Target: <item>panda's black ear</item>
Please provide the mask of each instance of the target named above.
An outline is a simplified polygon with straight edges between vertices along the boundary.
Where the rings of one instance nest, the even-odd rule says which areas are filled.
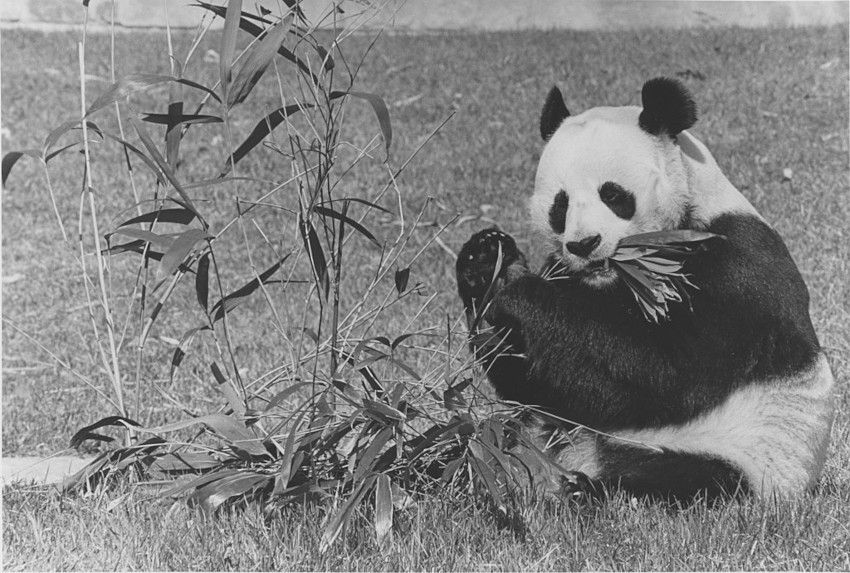
[[[540,130],[541,136],[544,141],[548,141],[562,123],[570,114],[565,104],[561,93],[557,86],[553,86],[549,92],[543,108],[540,120]]]
[[[642,88],[642,98],[643,110],[639,118],[639,126],[648,133],[655,136],[665,134],[672,137],[694,125],[697,120],[697,111],[695,102],[685,86],[678,80],[660,77],[647,81]]]

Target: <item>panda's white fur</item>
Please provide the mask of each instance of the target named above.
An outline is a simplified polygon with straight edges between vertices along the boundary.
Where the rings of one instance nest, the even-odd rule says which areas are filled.
[[[629,482],[637,491],[677,491],[676,476],[695,479],[680,490],[686,493],[709,484],[692,475],[702,468],[724,477],[728,468],[758,495],[797,495],[814,485],[822,471],[834,413],[834,379],[811,326],[806,288],[782,241],[724,174],[707,148],[686,130],[696,121],[696,109],[685,87],[674,80],[656,79],[644,85],[644,107],[598,107],[571,117],[556,88],[550,94],[540,124],[545,141],[529,206],[531,223],[542,236],[550,257],[564,265],[576,280],[561,287],[525,270],[525,257],[493,232],[480,234],[466,244],[458,261],[459,290],[468,310],[493,272],[485,251],[489,241],[502,240],[510,263],[506,280],[494,297],[488,319],[498,328],[505,324],[509,346],[519,349],[519,363],[506,352],[493,359],[488,374],[501,396],[559,410],[566,416],[587,416],[566,434],[558,430],[544,439],[561,466],[609,482]],[[678,228],[731,232],[728,243],[713,262],[695,263],[706,291],[695,294],[701,311],[680,313],[672,326],[642,326],[638,317],[619,314],[616,272],[599,263],[614,254],[621,239],[634,234]],[[623,218],[601,199],[601,186],[613,183],[631,193],[635,209]],[[567,245],[599,235],[591,252],[576,254]],[[697,352],[707,357],[697,375],[684,356]],[[565,193],[569,206],[556,210],[556,197]],[[633,392],[620,406],[614,404],[622,391]],[[674,407],[688,408],[694,415],[679,415]],[[747,333],[728,330],[739,324]],[[658,380],[651,379],[658,363]]]

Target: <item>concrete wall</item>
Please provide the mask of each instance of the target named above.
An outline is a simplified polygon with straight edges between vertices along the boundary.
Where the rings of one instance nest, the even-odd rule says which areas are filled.
[[[436,30],[477,30],[542,29],[552,28],[612,30],[654,27],[672,27],[676,28],[726,26],[754,27],[847,24],[850,4],[845,0],[813,1],[704,1],[671,0],[409,0],[404,3],[392,0],[373,0],[372,4],[384,6],[367,25],[374,26],[389,21],[394,28],[413,31]],[[176,27],[195,27],[205,11],[191,5],[191,0],[115,0],[115,18],[118,25],[128,28],[165,26],[167,4],[170,24]],[[1,0],[0,19],[4,26],[59,27],[82,24],[84,10],[81,0]],[[112,0],[90,0],[90,24],[103,27],[111,21]],[[329,0],[303,0],[302,4],[313,22],[328,14]],[[344,19],[362,11],[362,1],[343,0]],[[246,0],[243,4],[248,10],[261,3],[276,12],[280,3],[273,0]],[[223,5],[226,0],[211,0]]]

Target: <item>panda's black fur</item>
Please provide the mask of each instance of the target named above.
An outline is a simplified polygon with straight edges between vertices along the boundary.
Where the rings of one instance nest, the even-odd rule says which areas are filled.
[[[498,351],[473,344],[473,350],[483,359],[490,380],[502,398],[537,406],[565,420],[563,432],[586,426],[606,433],[578,432],[548,450],[567,469],[585,473],[591,480],[635,492],[690,497],[700,494],[749,490],[762,494],[796,495],[813,485],[820,473],[832,418],[832,378],[810,321],[808,290],[781,237],[754,212],[730,208],[695,221],[698,206],[685,204],[677,226],[721,234],[705,252],[688,260],[684,269],[698,289],[690,293],[691,304],[672,304],[668,320],[656,325],[644,319],[626,287],[619,280],[603,288],[591,288],[578,276],[551,281],[529,270],[513,239],[493,228],[477,233],[464,246],[457,259],[458,291],[470,316],[476,312],[486,292],[500,251],[504,262],[485,318],[502,344]],[[696,108],[688,91],[677,81],[656,78],[643,86],[644,107],[636,117],[640,128],[653,137],[673,139],[696,121]],[[558,90],[549,93],[541,120],[541,136],[549,142],[569,113]],[[569,206],[555,194],[547,217],[553,233],[564,233],[563,222]],[[689,152],[705,163],[707,150]],[[554,252],[546,265],[550,268],[560,256]]]

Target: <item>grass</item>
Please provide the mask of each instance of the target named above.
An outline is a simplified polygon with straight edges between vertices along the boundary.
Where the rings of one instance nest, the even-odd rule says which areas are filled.
[[[359,515],[334,550],[322,555],[318,550],[320,533],[314,524],[326,518],[329,511],[321,506],[294,506],[270,519],[253,506],[244,511],[225,510],[213,519],[179,504],[153,503],[126,489],[98,499],[70,499],[19,489],[4,493],[4,570],[82,569],[199,570],[502,570],[846,570],[850,563],[850,537],[847,530],[850,508],[848,497],[821,496],[792,503],[750,502],[713,508],[698,505],[683,511],[618,497],[601,508],[582,508],[538,502],[524,508],[528,528],[522,533],[495,524],[490,511],[452,499],[427,499],[404,513],[396,527],[392,544],[383,552],[377,545],[367,519]]]
[[[497,525],[489,512],[451,498],[427,499],[403,515],[388,554],[378,551],[365,517],[330,554],[318,555],[318,540],[328,507],[294,508],[269,521],[254,508],[210,518],[184,508],[146,502],[142,492],[118,490],[97,498],[60,498],[50,491],[4,487],[4,569],[577,569],[847,569],[850,486],[850,403],[848,399],[850,310],[848,219],[848,62],[846,29],[833,28],[772,31],[719,30],[617,34],[551,32],[383,37],[361,72],[360,87],[383,95],[390,105],[395,135],[394,160],[406,157],[453,110],[456,116],[419,155],[400,183],[414,212],[432,198],[423,221],[440,225],[461,214],[442,239],[455,252],[471,233],[494,219],[540,262],[521,205],[530,192],[540,143],[535,122],[544,96],[551,84],[559,82],[572,112],[596,105],[637,104],[641,85],[649,76],[681,74],[697,98],[702,117],[693,132],[707,144],[730,178],[781,233],[811,288],[813,321],[835,371],[839,392],[839,415],[821,491],[793,504],[751,501],[714,508],[695,507],[681,512],[618,498],[599,510],[533,503],[526,508],[528,530],[523,537]],[[58,246],[61,240],[39,170],[21,160],[3,193],[3,452],[48,455],[64,450],[72,433],[108,413],[96,393],[63,370],[32,339],[86,376],[107,386],[87,338],[88,323],[74,261]],[[3,31],[2,75],[4,150],[38,147],[45,133],[79,110],[74,35]],[[240,363],[248,378],[281,361],[279,339],[256,302],[234,313]],[[411,282],[421,281],[436,297],[423,316],[424,324],[441,324],[462,312],[454,290],[454,260],[446,250],[431,248],[412,269]],[[164,34],[134,33],[117,37],[118,72],[168,72]],[[195,320],[187,291],[159,323],[144,379],[167,385],[170,339]],[[170,391],[189,407],[205,414],[221,402],[206,370],[202,344],[186,361]],[[128,203],[128,185],[117,155],[104,150],[94,167],[105,220],[114,226]],[[223,146],[214,139],[187,144],[186,179],[212,178],[223,160]],[[61,213],[74,216],[81,174],[70,157],[50,163]],[[149,426],[175,420],[178,410],[145,393],[139,421]],[[108,37],[89,37],[88,72],[108,79]],[[259,151],[241,169],[255,176],[271,178],[279,168],[272,153]],[[355,134],[372,134],[376,128],[368,106],[354,107],[349,118]],[[238,249],[223,255],[231,286],[239,285],[247,271]],[[255,118],[276,92],[272,83],[262,83],[245,105]],[[381,181],[378,169],[367,169],[349,182],[354,194],[371,190]],[[389,315],[381,333],[400,334],[410,317],[403,307]],[[255,215],[259,225],[272,230],[288,222],[271,209]],[[225,215],[229,196],[223,191],[208,198]],[[413,236],[413,246],[423,246],[434,229],[427,226]],[[374,231],[389,237],[398,229],[388,217]],[[211,84],[218,67],[210,62],[198,79]],[[87,88],[92,95],[107,85],[92,78]],[[185,51],[188,37],[176,37],[175,52]],[[366,49],[367,38],[354,38],[355,51]],[[357,255],[366,263],[373,254],[365,248]],[[794,171],[791,181],[782,180],[786,167]],[[126,295],[124,285],[114,285],[116,296]],[[246,133],[252,123],[236,124]]]

